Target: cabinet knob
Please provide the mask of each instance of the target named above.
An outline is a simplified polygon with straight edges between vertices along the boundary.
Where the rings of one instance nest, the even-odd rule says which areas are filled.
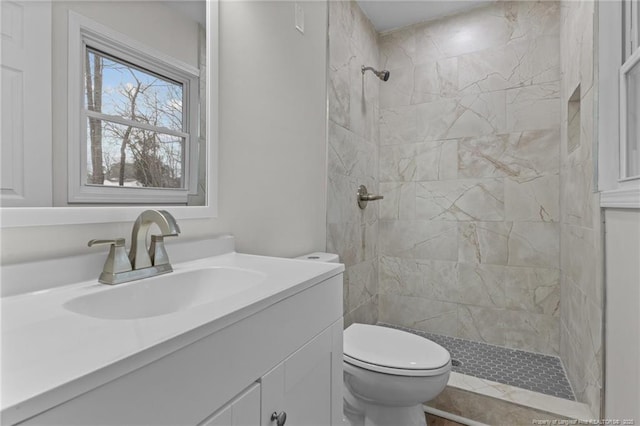
[[[276,421],[277,426],[284,426],[286,422],[287,416],[286,412],[284,411],[283,411],[279,413],[273,412],[271,416],[271,422]]]

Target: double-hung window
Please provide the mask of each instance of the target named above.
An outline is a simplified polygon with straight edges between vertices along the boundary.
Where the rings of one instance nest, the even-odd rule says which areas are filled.
[[[638,0],[626,0],[623,11],[625,25],[623,63],[620,69],[620,110],[621,114],[620,127],[621,142],[620,147],[620,180],[640,179],[640,47],[640,32],[638,28],[640,21],[640,9]]]
[[[597,103],[598,131],[598,187],[602,207],[617,208],[640,208],[640,5],[638,0],[620,0],[598,3],[598,99]]]
[[[199,80],[198,69],[145,46],[138,42],[81,16],[73,14],[69,16],[69,86],[70,90],[69,111],[69,181],[68,202],[73,203],[167,203],[186,204],[189,195],[197,192]]]

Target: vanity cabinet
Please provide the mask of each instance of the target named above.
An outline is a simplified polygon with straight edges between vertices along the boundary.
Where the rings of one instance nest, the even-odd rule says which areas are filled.
[[[273,413],[287,412],[287,425],[338,425],[342,419],[342,277],[341,273],[281,300],[275,300],[270,306],[207,334],[206,330],[192,330],[204,336],[173,352],[122,375],[18,424],[23,425],[152,425],[198,425],[203,426],[234,425],[277,425],[271,418]],[[124,365],[146,355],[140,353],[123,360]],[[185,336],[175,336],[178,341]]]
[[[259,383],[254,383],[244,392],[197,426],[232,426],[259,425],[261,416],[260,407],[261,396]]]

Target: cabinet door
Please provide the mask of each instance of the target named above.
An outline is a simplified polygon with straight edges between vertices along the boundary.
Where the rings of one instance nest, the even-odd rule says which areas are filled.
[[[232,401],[219,410],[209,418],[202,422],[199,426],[254,426],[259,424],[260,420],[260,385],[256,383]]]
[[[261,378],[262,401],[261,422],[263,426],[272,426],[277,423],[271,420],[272,414],[286,413],[286,424],[298,426],[306,425],[313,426],[338,424],[341,418],[342,406],[342,320],[324,331]]]

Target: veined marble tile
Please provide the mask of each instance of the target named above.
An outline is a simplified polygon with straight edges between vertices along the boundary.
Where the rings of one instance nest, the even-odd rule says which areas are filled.
[[[455,335],[457,319],[456,304],[409,296],[379,295],[379,321],[411,328],[417,330],[448,335]]]
[[[555,355],[559,353],[559,318],[548,315],[508,310],[509,314],[508,319],[509,323],[505,333],[505,340],[506,346],[521,349]]]
[[[410,105],[414,89],[414,67],[410,67],[390,69],[390,77],[388,81],[380,83],[380,108],[389,108]]]
[[[539,267],[548,268],[558,268],[559,246],[558,224],[541,222],[472,222],[467,224],[459,223],[459,260],[474,263],[485,263],[501,265]]]
[[[339,174],[330,173],[328,176],[327,203],[327,223],[332,223],[336,224],[349,222],[359,224],[359,216],[356,203],[345,203],[344,198],[352,194],[354,190],[352,185],[356,184],[352,178]]]
[[[559,347],[559,319],[551,316],[498,308],[491,308],[466,305],[458,305],[459,337],[482,341],[487,343],[550,354],[557,354]]]
[[[327,223],[327,251],[331,253],[339,253],[341,262],[348,267],[360,263],[364,261],[364,254],[362,233],[362,229],[360,225],[356,223]]]
[[[380,146],[412,143],[417,142],[417,110],[415,106],[402,106],[393,108],[383,109],[380,112]]]
[[[472,376],[451,371],[449,379],[447,386],[455,387],[460,389],[472,391],[488,387],[489,386],[485,380]]]
[[[456,301],[458,298],[458,271],[459,263],[452,261],[428,260],[417,260],[417,268],[423,280],[422,285],[423,290],[431,295],[431,299],[442,301]]]
[[[506,121],[505,110],[505,92],[493,92],[466,96],[456,99],[449,99],[417,105],[418,123],[418,139],[424,141],[486,135],[500,132],[505,126]]]
[[[574,340],[573,344],[575,347],[571,349],[582,353],[583,348],[581,344],[585,341],[583,333],[582,332],[586,323],[586,307],[589,306],[585,295],[579,289],[577,285],[569,280],[564,280],[562,286],[562,297],[567,300],[562,305],[563,309],[561,313],[562,317],[562,321],[567,327],[570,337]],[[584,354],[574,359],[584,359]]]
[[[350,104],[349,71],[347,66],[336,70],[330,70],[329,73],[328,99],[329,119],[334,122],[346,128],[350,128]]]
[[[348,2],[341,1],[329,2],[329,41],[330,49],[329,64],[332,71],[347,66],[352,56],[350,38],[353,31],[354,23],[352,12]]]
[[[502,8],[498,3],[490,6],[480,8],[456,15],[429,22],[415,27],[416,35],[416,50],[418,59],[425,56],[434,57],[437,53],[442,57],[450,57],[459,56],[467,53],[480,51],[495,46],[504,45],[509,41],[511,34],[511,24],[505,17]]]
[[[329,124],[329,151],[328,156],[329,174],[337,174],[359,178],[372,178],[376,176],[377,152],[377,145],[368,142],[363,138],[344,128],[330,121]]]
[[[557,36],[549,37],[545,36],[535,39],[525,39],[494,47],[483,51],[461,56],[458,59],[458,86],[461,93],[475,93],[502,90],[551,82],[556,82],[557,87],[555,97],[559,97],[559,42]]]
[[[560,218],[559,195],[559,174],[529,178],[509,179],[505,179],[505,219],[509,221],[529,221],[558,222]]]
[[[571,18],[575,21],[573,27],[575,32],[572,34],[571,47],[578,51],[579,59],[577,63],[579,70],[579,81],[584,88],[585,92],[591,88],[593,84],[594,58],[593,59],[594,47],[594,21],[595,7],[594,2],[587,2],[580,4],[576,8],[571,11],[576,14]]]
[[[360,53],[363,58],[368,61],[373,60],[378,64],[378,54],[379,50],[377,41],[378,37],[377,32],[368,18],[356,2],[350,1],[349,4],[351,8],[354,24],[354,30],[352,33],[350,38],[352,50]]]
[[[376,217],[375,219],[369,222],[365,222],[362,226],[361,230],[362,234],[362,240],[364,255],[364,260],[374,260],[378,258],[379,254],[378,242],[379,228],[379,222]]]
[[[464,109],[460,107],[458,99],[448,99],[416,105],[417,127],[416,137],[418,141],[429,141],[447,139],[451,128],[463,113]]]
[[[560,31],[560,2],[554,1],[506,1],[500,3],[504,9],[504,13],[507,18],[512,23],[511,40],[527,38],[534,38],[545,35],[559,35]]]
[[[507,265],[509,257],[508,247],[508,243],[513,225],[511,222],[471,222],[465,223],[463,222],[458,224],[458,258],[460,262],[479,263],[502,265]]]
[[[350,74],[350,105],[349,109],[350,119],[350,130],[369,141],[374,140],[374,132],[378,131],[379,112],[376,106],[378,93],[377,87],[372,87],[366,83],[370,80],[370,75],[362,75],[359,64],[355,61],[351,61]]]
[[[561,183],[562,215],[562,222],[569,224],[587,227],[592,227],[594,213],[592,200],[594,196],[592,189],[593,187],[593,164],[588,160],[587,162],[573,166],[568,166],[563,168],[560,175]]]
[[[414,67],[414,76],[413,91],[410,99],[411,104],[417,104],[434,101],[444,98],[455,97],[458,93],[458,83],[457,79],[458,73],[458,58],[448,58],[433,62],[425,62]]]
[[[381,254],[391,256],[418,259],[445,260],[457,260],[457,223],[442,221],[394,221],[380,220],[379,249]]]
[[[442,50],[438,40],[439,37],[433,32],[431,30],[429,23],[424,23],[412,27],[414,33],[415,43],[415,55],[413,59],[414,65],[426,62],[430,62],[449,57],[454,57],[457,55],[448,55]]]
[[[503,346],[505,345],[505,322],[507,319],[504,314],[507,310],[459,304],[457,305],[458,311],[458,320],[457,337]]]
[[[553,81],[544,83],[532,85],[528,85],[507,90],[507,95],[506,99],[508,105],[511,104],[548,99],[556,99],[560,98],[560,81]],[[559,125],[559,119],[555,119],[556,125]]]
[[[502,308],[505,308],[505,287],[503,279],[505,267],[480,264],[462,263],[458,263],[458,296],[456,302],[468,305]]]
[[[519,70],[521,59],[513,47],[500,45],[483,51],[460,56],[458,60],[459,69],[458,74],[458,87],[460,92],[466,94],[494,91],[521,86],[523,83],[520,79]]]
[[[405,68],[414,66],[414,58],[416,54],[416,42],[414,29],[409,27],[383,34],[379,38],[379,43],[381,63],[381,67],[385,69],[390,69]]]
[[[551,413],[568,417],[569,418],[586,420],[594,417],[586,404],[581,403],[536,392],[484,379],[480,379],[468,375],[452,372],[449,379],[448,386],[471,391],[477,394],[485,395]]]
[[[552,269],[516,267],[482,264],[458,263],[458,298],[454,301],[464,304],[496,308],[502,308],[559,317],[560,290],[559,277],[559,271]]]
[[[509,132],[555,128],[560,124],[561,106],[559,97],[552,98],[556,84],[552,83],[538,86],[530,86],[507,90],[506,103],[506,130]]]
[[[502,179],[483,179],[481,180],[463,180],[419,182],[416,187],[416,215],[417,219],[441,220],[475,221],[482,220],[504,220],[504,189]]]
[[[601,292],[596,273],[599,253],[599,249],[597,248],[595,232],[587,228],[565,224],[562,228],[561,233],[561,266],[564,274],[574,283],[579,287],[582,293],[595,303],[600,303],[602,299]]]
[[[394,182],[392,183],[380,182],[380,192],[385,198],[379,201],[381,219],[410,220],[415,219],[415,204],[416,200],[415,193],[415,182]]]
[[[416,144],[416,180],[421,181],[446,180],[457,178],[458,166],[458,162],[457,153],[458,149],[457,140],[452,139],[438,141],[426,142]]]
[[[508,264],[516,266],[528,266],[552,268],[559,268],[559,225],[556,223],[532,222],[514,222],[508,240]]]
[[[602,352],[603,348],[602,341],[603,311],[601,306],[589,301],[587,307],[588,311],[586,316],[587,322],[586,332],[587,336],[587,351],[591,357],[591,361],[589,367],[594,376],[593,379],[599,384],[601,384],[602,378]]]
[[[430,181],[448,179],[454,179],[457,175],[457,140],[443,140],[422,143],[385,146],[380,148],[380,180],[393,182],[404,181]]]
[[[422,285],[424,280],[418,268],[417,260],[386,256],[382,255],[379,260],[379,282],[380,294],[387,294],[407,296],[414,296],[427,298],[432,297],[431,292],[426,291]]]
[[[539,37],[520,41],[516,41],[509,44],[516,52],[521,59],[517,72],[519,76],[519,80],[526,85],[535,85],[543,83],[558,81],[560,80],[560,44],[559,35],[544,35]]]
[[[399,145],[382,146],[380,149],[380,156],[379,177],[381,182],[400,182],[415,181],[417,178],[417,162],[416,155],[417,149],[416,144],[403,144]]]
[[[505,267],[502,279],[504,283],[505,293],[505,307],[512,310],[523,310],[531,313],[542,314],[558,317],[560,314],[560,289],[559,270],[555,269],[519,267]]]
[[[438,261],[418,260],[381,256],[380,261],[380,289],[382,294],[390,294],[398,296],[410,296],[442,301],[454,301],[457,277],[456,273],[457,265],[455,261]]]
[[[349,286],[348,305],[350,311],[367,302],[378,293],[378,272],[375,260],[368,260],[363,262],[353,265],[346,270],[348,277]]]
[[[559,151],[560,137],[559,125],[552,129],[528,131],[506,134],[464,138],[458,141],[458,177],[498,177],[502,176],[515,177],[526,177],[558,172],[559,164],[558,155]]]

